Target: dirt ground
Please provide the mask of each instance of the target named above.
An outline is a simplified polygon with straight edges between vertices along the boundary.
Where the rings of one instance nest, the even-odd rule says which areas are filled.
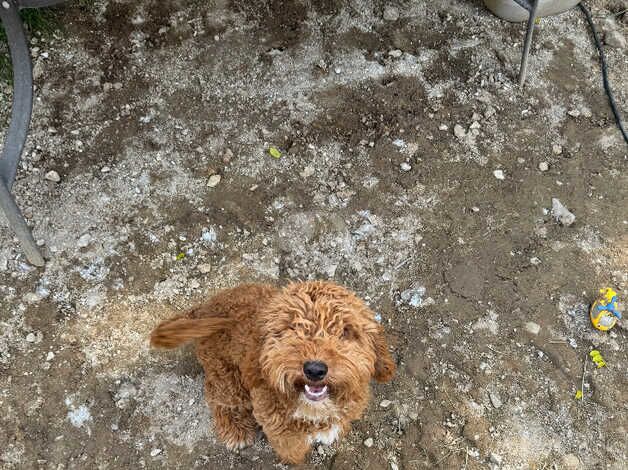
[[[246,281],[284,282],[290,279],[332,279],[355,290],[378,312],[389,334],[400,371],[392,383],[374,387],[374,398],[366,415],[340,445],[316,448],[306,468],[349,469],[499,468],[563,469],[626,468],[628,423],[626,328],[602,334],[591,327],[586,312],[599,287],[610,285],[628,300],[627,149],[611,117],[589,31],[578,9],[539,23],[526,88],[515,86],[524,28],[495,18],[476,0],[395,1],[363,0],[214,0],[102,0],[70,4],[58,10],[65,30],[51,37],[32,41],[37,91],[32,128],[14,192],[49,260],[44,270],[30,267],[0,215],[0,467],[10,469],[206,468],[281,469],[264,437],[237,455],[215,441],[211,418],[201,396],[202,372],[188,349],[172,353],[149,351],[146,337],[156,322],[224,288]],[[588,1],[604,36],[627,37],[626,1]],[[606,46],[616,99],[628,117],[628,49]],[[552,198],[557,198],[577,216],[574,225],[562,226],[551,217]],[[11,89],[1,84],[0,122],[7,123]],[[597,370],[586,354],[595,346],[608,364]],[[576,401],[585,363],[584,397]],[[283,152],[279,160],[268,155],[271,145]]]

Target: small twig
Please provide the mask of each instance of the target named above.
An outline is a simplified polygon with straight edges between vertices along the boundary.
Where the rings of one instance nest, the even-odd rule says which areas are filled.
[[[584,402],[584,380],[586,372],[586,369],[588,358],[586,355],[585,358],[583,365],[583,371],[581,385],[581,391],[582,393],[581,402]]]
[[[503,355],[506,354],[495,349],[488,345],[487,344],[487,348],[496,353],[500,355]]]

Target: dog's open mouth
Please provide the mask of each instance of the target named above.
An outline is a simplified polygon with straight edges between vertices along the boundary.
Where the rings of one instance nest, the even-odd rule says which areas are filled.
[[[327,385],[315,385],[305,384],[304,386],[303,393],[306,399],[315,402],[321,401],[328,397],[328,389]]]

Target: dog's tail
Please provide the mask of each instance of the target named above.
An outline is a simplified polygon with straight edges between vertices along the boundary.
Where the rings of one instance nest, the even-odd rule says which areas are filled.
[[[150,343],[152,347],[171,349],[178,347],[185,343],[193,340],[207,337],[230,328],[234,322],[228,318],[213,317],[197,318],[189,318],[188,314],[183,314],[162,322],[151,332]]]

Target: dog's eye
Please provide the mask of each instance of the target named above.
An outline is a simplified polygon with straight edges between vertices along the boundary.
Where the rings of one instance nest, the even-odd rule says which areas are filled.
[[[355,331],[349,326],[345,326],[343,329],[342,335],[342,339],[348,340],[356,338],[355,337]]]

